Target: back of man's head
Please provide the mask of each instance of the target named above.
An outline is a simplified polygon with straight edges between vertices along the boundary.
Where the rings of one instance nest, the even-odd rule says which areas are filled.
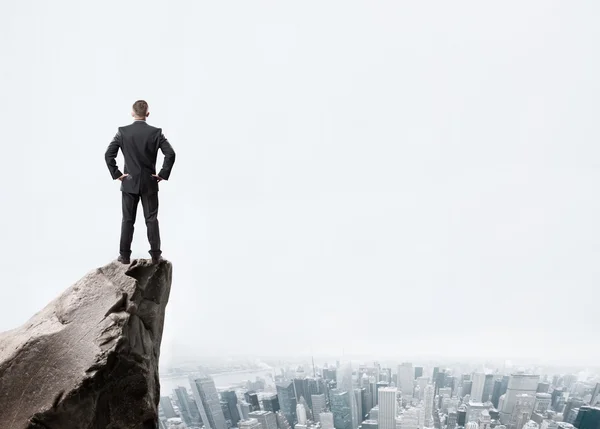
[[[132,116],[133,116],[140,119],[145,118],[149,115],[148,108],[148,104],[146,101],[142,100],[138,100],[133,104],[132,109]]]

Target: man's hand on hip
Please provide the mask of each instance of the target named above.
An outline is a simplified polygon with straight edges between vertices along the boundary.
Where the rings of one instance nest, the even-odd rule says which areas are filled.
[[[152,178],[153,177],[159,182],[163,180],[165,180],[159,176],[155,174],[152,174]]]
[[[118,180],[123,181],[125,178],[126,177],[130,175],[128,174],[124,174],[118,178]]]

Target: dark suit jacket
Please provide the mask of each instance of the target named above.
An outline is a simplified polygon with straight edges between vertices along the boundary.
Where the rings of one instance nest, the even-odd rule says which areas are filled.
[[[156,162],[159,149],[164,153],[164,160],[162,168],[158,174],[163,180],[168,180],[175,160],[175,153],[171,145],[163,134],[162,129],[151,126],[143,120],[136,120],[132,124],[120,127],[106,151],[105,158],[108,168],[113,179],[117,179],[123,175],[117,166],[116,157],[120,148],[124,156],[124,173],[129,174],[122,180],[121,191],[136,194],[154,193],[158,192],[158,180],[151,175],[156,173]]]

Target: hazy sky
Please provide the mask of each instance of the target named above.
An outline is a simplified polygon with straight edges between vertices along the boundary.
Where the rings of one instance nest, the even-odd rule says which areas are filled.
[[[596,1],[319,1],[101,2],[8,0],[0,4],[0,109],[3,180],[0,217],[0,331],[17,327],[90,270],[117,258],[122,204],[118,183],[111,180],[103,155],[118,126],[130,123],[130,105],[141,97],[150,103],[150,124],[161,127],[178,154],[171,178],[161,187],[159,215],[164,255],[174,263],[174,281],[164,332],[163,363],[172,361],[176,353],[201,355],[315,353],[379,353],[599,359],[600,232],[600,4]],[[143,217],[138,218],[133,257],[149,257]]]

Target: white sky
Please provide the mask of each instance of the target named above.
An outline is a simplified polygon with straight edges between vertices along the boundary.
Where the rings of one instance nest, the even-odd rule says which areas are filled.
[[[150,102],[150,123],[162,128],[178,154],[170,181],[161,187],[160,215],[164,256],[174,262],[174,283],[166,322],[162,356],[166,364],[179,352],[202,355],[239,354],[349,353],[446,354],[450,356],[529,356],[597,360],[600,265],[600,124],[600,3],[593,1],[406,1],[363,1],[57,2],[9,0],[0,4],[0,109],[3,182],[0,217],[0,331],[16,327],[87,272],[117,257],[121,215],[119,185],[111,180],[102,155],[118,126],[130,123],[130,105],[140,97]],[[147,257],[145,226],[140,215],[134,242],[134,257]]]

